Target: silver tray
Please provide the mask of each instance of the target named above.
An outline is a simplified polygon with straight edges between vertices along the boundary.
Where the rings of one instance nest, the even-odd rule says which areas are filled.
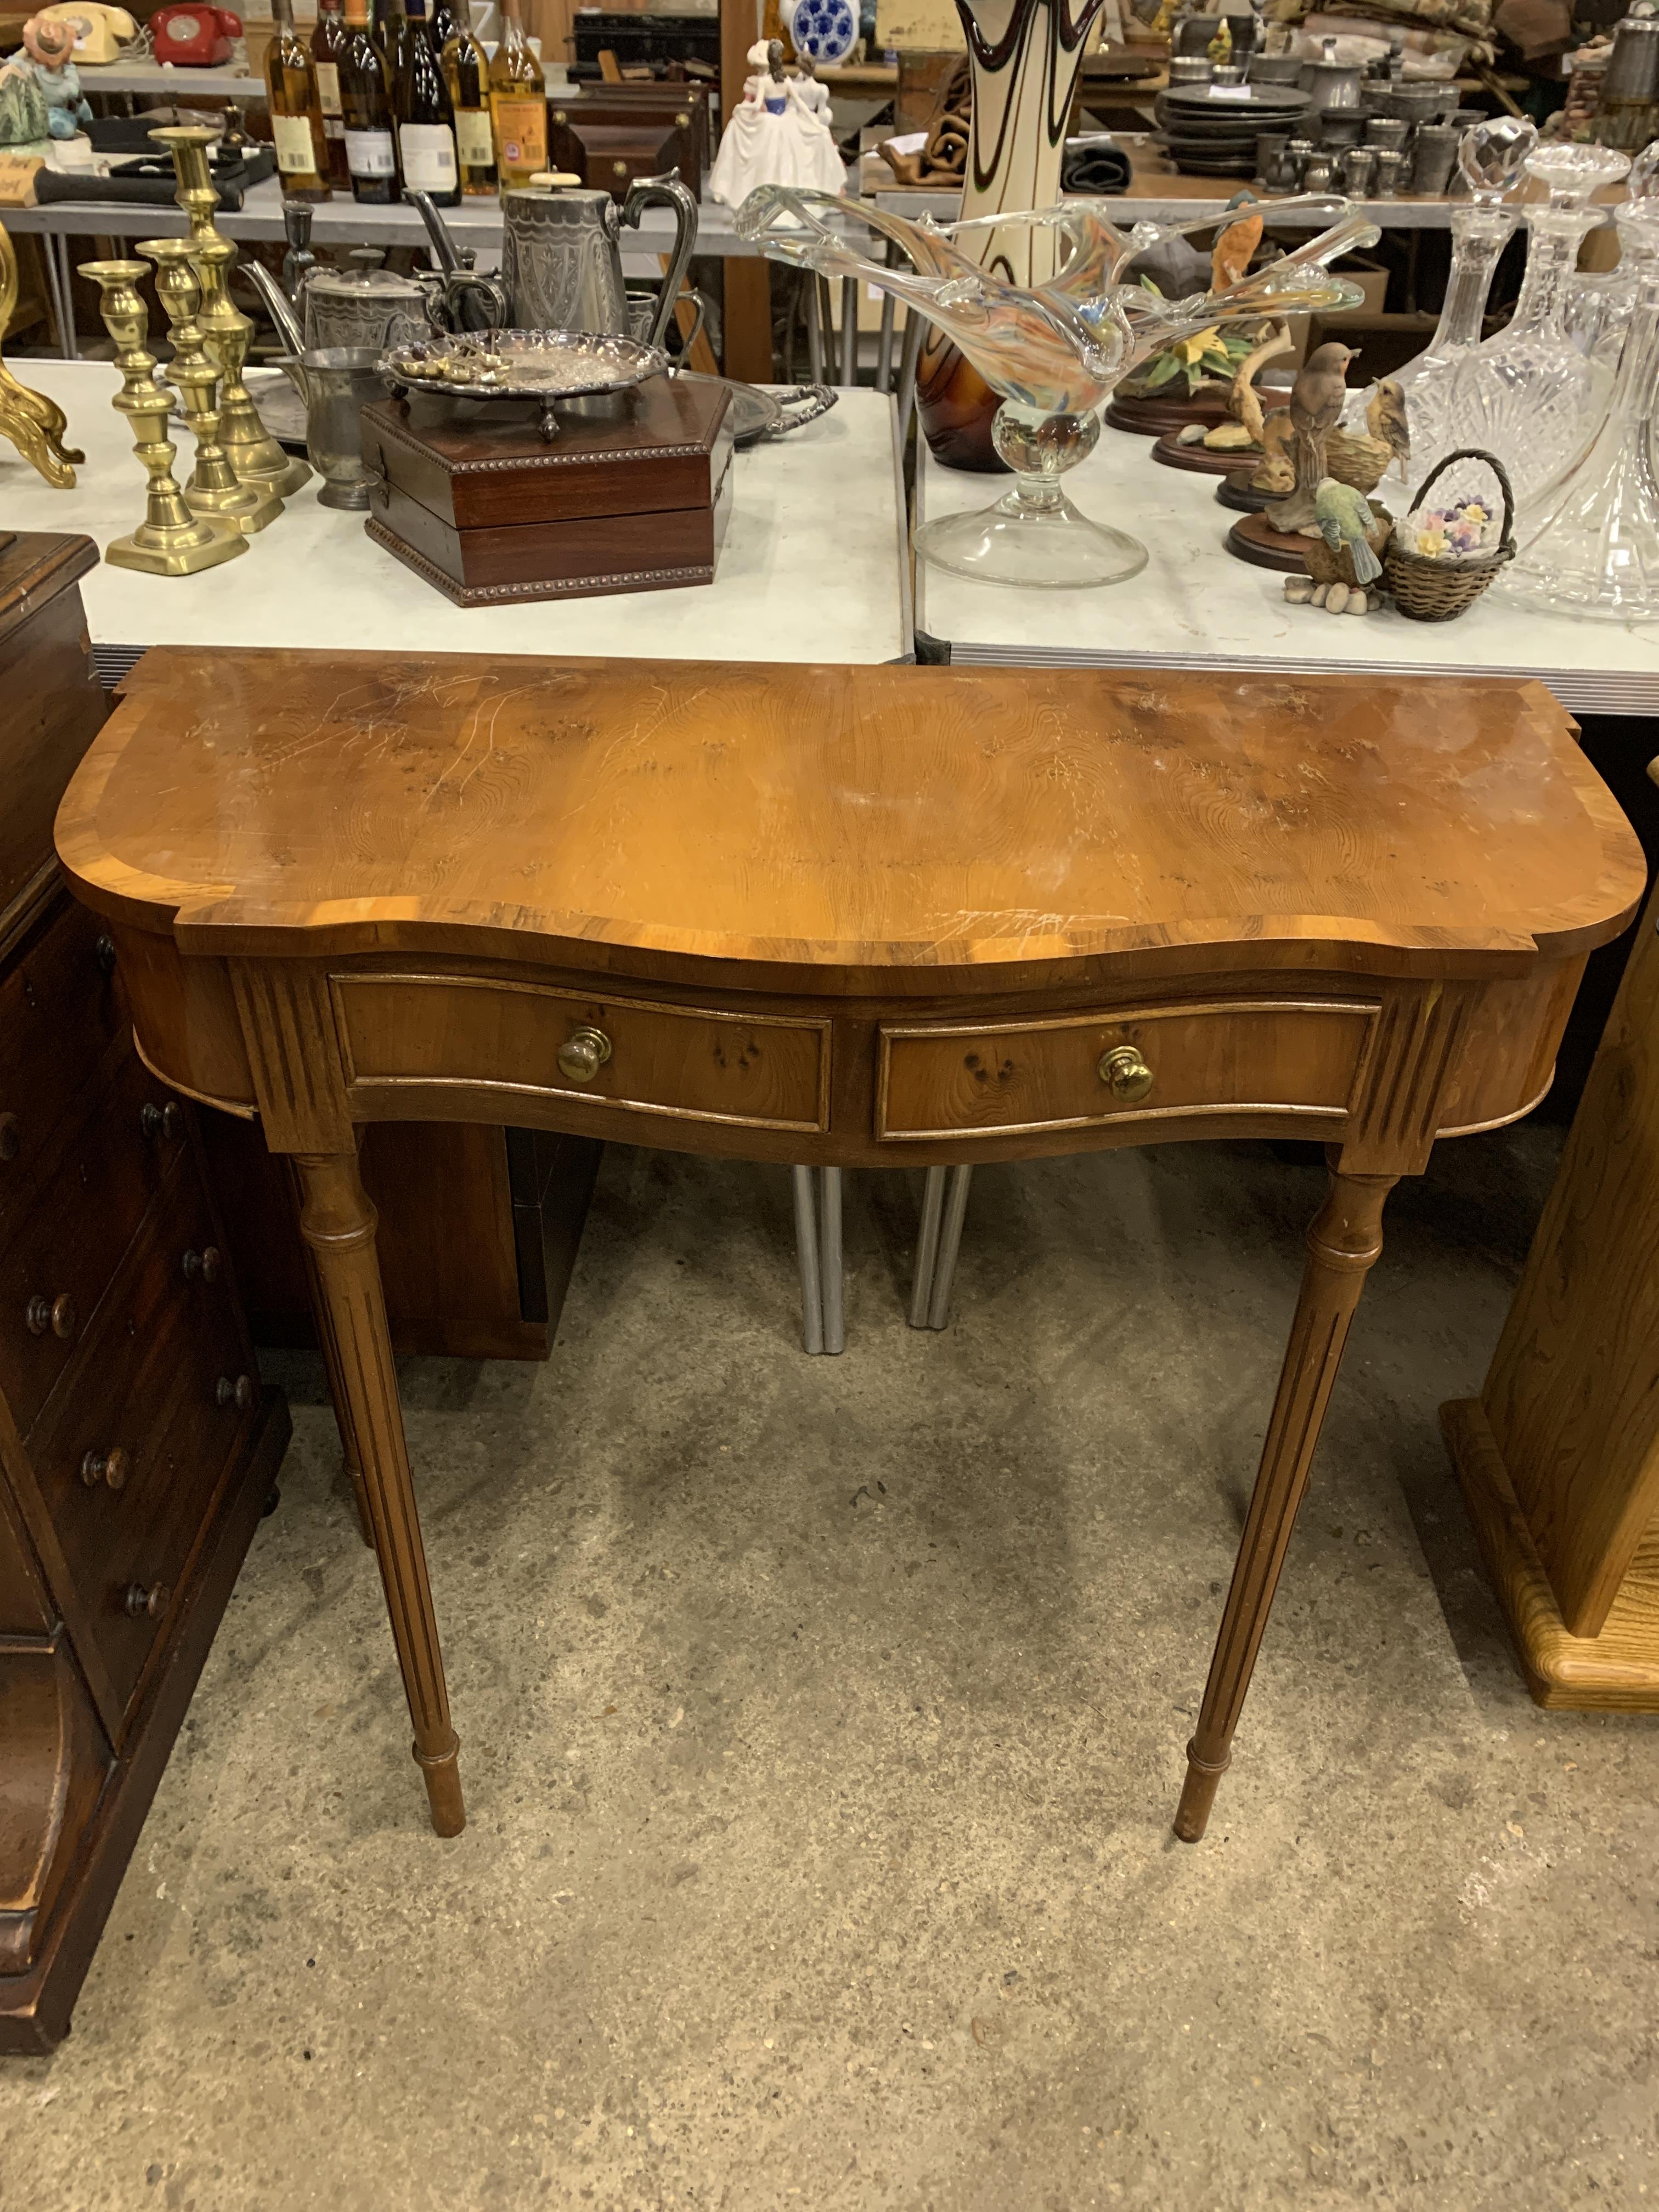
[[[734,380],[720,379],[684,369],[676,372],[677,381],[710,386],[724,384],[732,394],[734,445],[743,451],[766,439],[776,439],[818,418],[835,406],[839,394],[828,386],[809,385],[775,392]]]
[[[266,430],[286,452],[304,459],[307,450],[307,409],[298,392],[283,372],[267,372],[249,368],[244,380]],[[175,394],[170,411],[170,419],[176,426],[187,427],[181,404]]]
[[[579,331],[502,331],[406,342],[386,349],[378,365],[397,391],[427,390],[467,399],[532,401],[541,410],[541,434],[550,441],[558,434],[554,410],[559,402],[627,390],[668,370],[668,358],[662,350],[627,337]]]

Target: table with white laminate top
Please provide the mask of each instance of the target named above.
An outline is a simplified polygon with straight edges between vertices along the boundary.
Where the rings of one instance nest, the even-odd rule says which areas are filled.
[[[1631,626],[1542,611],[1520,600],[1501,578],[1469,612],[1448,623],[1414,623],[1386,605],[1359,618],[1285,602],[1283,574],[1248,565],[1225,550],[1224,539],[1237,514],[1216,501],[1217,478],[1172,469],[1152,459],[1152,441],[1103,427],[1097,452],[1065,477],[1065,489],[1083,513],[1126,530],[1149,549],[1148,565],[1129,581],[1094,590],[1024,589],[966,581],[916,562],[915,623],[923,649],[945,647],[951,662],[1053,666],[1102,665],[1194,670],[1219,667],[1269,675],[1315,671],[1536,678],[1572,713],[1659,716],[1659,623]],[[944,469],[924,453],[917,483],[917,520],[990,505],[1011,479]],[[1413,470],[1410,491],[1391,482],[1375,495],[1399,518],[1428,467]]]
[[[586,655],[792,662],[807,657],[868,665],[911,657],[908,559],[892,398],[865,390],[844,392],[834,410],[796,432],[733,456],[733,507],[711,586],[469,609],[458,607],[366,537],[363,515],[320,506],[315,477],[240,558],[188,578],[158,578],[102,563],[82,580],[82,591],[100,674],[113,683],[149,646],[163,644]],[[15,364],[25,381],[56,399],[69,415],[69,442],[86,451],[75,489],[56,492],[6,443],[0,441],[0,528],[87,532],[103,547],[143,520],[145,480],[125,421],[109,405],[120,380],[109,364],[33,360]],[[175,476],[185,480],[194,456],[191,434],[175,426]]]

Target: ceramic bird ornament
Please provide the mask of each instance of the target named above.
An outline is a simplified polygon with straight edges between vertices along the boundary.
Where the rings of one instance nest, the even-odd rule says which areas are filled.
[[[1320,481],[1315,495],[1315,513],[1321,536],[1333,554],[1348,549],[1357,584],[1363,588],[1382,574],[1382,566],[1370,542],[1370,534],[1376,530],[1377,518],[1363,494],[1328,476]]]

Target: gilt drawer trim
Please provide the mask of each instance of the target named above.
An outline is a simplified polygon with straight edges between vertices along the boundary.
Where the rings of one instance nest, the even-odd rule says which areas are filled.
[[[1359,1017],[1367,1025],[1354,1061],[1348,1099],[1374,1060],[1379,1000],[1279,998],[1212,1000],[1096,1010],[1083,1015],[956,1024],[881,1024],[878,1041],[874,1129],[878,1140],[892,1143],[989,1141],[1066,1129],[1209,1119],[1230,1119],[1249,1113],[1291,1116],[1340,1129],[1349,1120],[1349,1104],[1322,1106],[1283,1101],[1212,1098],[1185,1104],[1115,1105],[1104,1092],[1099,1112],[1019,1121],[896,1128],[888,1122],[892,1046],[907,1042],[1030,1036],[1054,1031],[1085,1031],[1165,1020],[1297,1015]]]
[[[832,1022],[828,1019],[752,1013],[714,1006],[611,995],[599,988],[585,992],[537,983],[455,974],[412,971],[347,970],[331,974],[328,980],[349,1102],[367,1103],[390,1092],[436,1091],[490,1100],[544,1099],[592,1107],[598,1113],[643,1114],[669,1119],[804,1134],[826,1133],[830,1125]],[[363,1075],[354,1059],[348,995],[351,992],[386,986],[433,988],[447,991],[478,991],[496,998],[520,996],[555,1006],[582,1009],[599,1005],[617,1013],[781,1031],[815,1041],[817,1052],[813,1115],[807,1118],[724,1112],[660,1100],[587,1091],[575,1084],[543,1084],[441,1073]]]

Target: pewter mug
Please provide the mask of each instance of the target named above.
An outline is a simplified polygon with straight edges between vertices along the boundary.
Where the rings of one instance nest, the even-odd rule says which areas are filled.
[[[324,481],[319,495],[319,505],[362,512],[368,508],[371,476],[363,465],[360,420],[362,406],[387,394],[390,384],[379,369],[380,347],[311,349],[297,356],[282,356],[276,363],[300,391],[307,406],[307,448],[308,459]]]
[[[697,234],[696,201],[674,173],[664,177],[639,180],[631,187],[620,210],[606,191],[531,185],[502,193],[503,245],[501,273],[516,328],[573,330],[635,337],[659,347],[672,319]],[[623,282],[619,238],[621,226],[635,227],[644,209],[666,204],[676,211],[676,240],[659,296],[635,319]]]

